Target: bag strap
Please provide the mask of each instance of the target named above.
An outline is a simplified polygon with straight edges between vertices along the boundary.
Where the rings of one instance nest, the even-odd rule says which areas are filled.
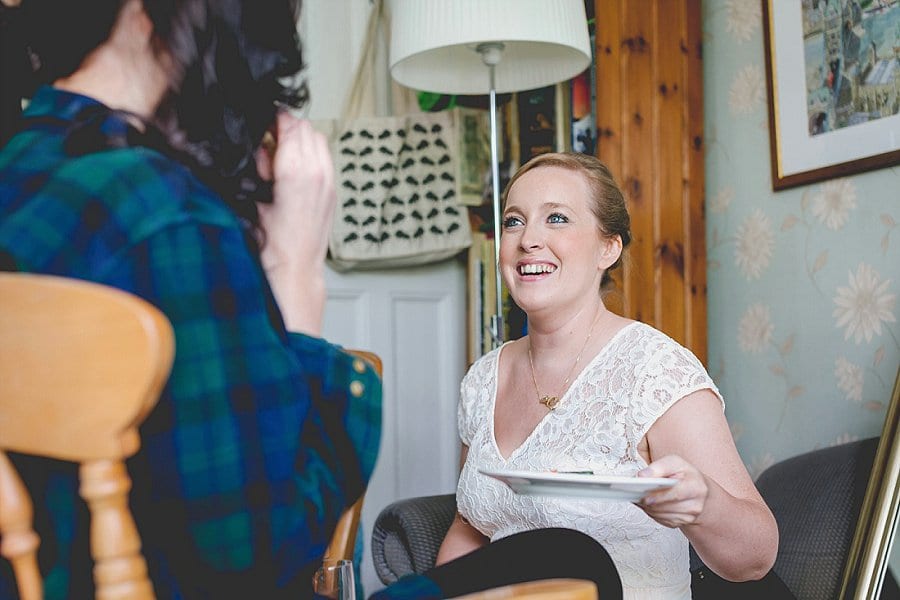
[[[383,0],[372,0],[372,6],[370,10],[366,33],[358,63],[342,114],[342,122],[364,116],[373,116],[374,111],[371,107],[374,103],[374,78],[378,36],[379,31],[385,23]],[[369,107],[368,114],[364,114],[366,103]],[[387,26],[382,29],[387,32]]]

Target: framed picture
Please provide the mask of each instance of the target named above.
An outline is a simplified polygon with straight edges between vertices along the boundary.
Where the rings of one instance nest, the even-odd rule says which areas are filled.
[[[763,0],[773,188],[777,190],[893,165],[900,164],[900,0]]]
[[[517,107],[519,122],[519,154],[522,165],[536,155],[556,151],[559,147],[559,128],[557,98],[557,85],[551,85],[542,88],[524,91],[517,93]]]
[[[576,152],[595,155],[595,143],[594,134],[596,130],[595,121],[595,104],[593,67],[586,70],[571,80],[570,96],[571,130],[571,149]]]
[[[491,194],[489,189],[490,183],[491,160],[489,111],[476,108],[456,107],[455,119],[456,132],[459,147],[458,178],[460,193],[459,202],[468,206],[481,206]],[[502,162],[502,153],[499,158]]]

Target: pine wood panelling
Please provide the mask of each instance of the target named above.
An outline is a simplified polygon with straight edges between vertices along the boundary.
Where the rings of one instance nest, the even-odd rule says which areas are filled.
[[[620,180],[630,204],[633,242],[629,252],[634,267],[627,272],[624,289],[627,308],[637,320],[655,324],[655,268],[644,269],[644,265],[653,266],[655,248],[656,186],[657,173],[654,148],[659,139],[654,135],[657,126],[655,122],[653,74],[654,68],[654,3],[644,2],[627,2],[622,14],[622,83],[621,91],[623,99],[621,120],[622,142],[621,152],[622,170]]]
[[[703,126],[700,0],[595,0],[597,31],[596,39],[598,156],[611,168],[625,193],[632,220],[632,240],[623,269],[615,275],[621,293],[610,296],[609,308],[657,327],[691,349],[706,363],[706,333],[705,232],[703,210]]]
[[[704,130],[702,40],[701,0],[689,0],[686,9],[686,67],[685,80],[686,88],[683,93],[687,135],[685,139],[687,160],[683,166],[685,179],[686,209],[688,217],[688,228],[685,240],[686,276],[685,292],[691,309],[686,312],[686,326],[689,337],[687,344],[706,365],[707,359],[708,330],[707,325],[707,283],[705,209],[705,186],[704,163],[705,159]]]

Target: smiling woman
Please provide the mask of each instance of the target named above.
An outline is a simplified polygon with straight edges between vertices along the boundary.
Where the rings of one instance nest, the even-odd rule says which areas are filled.
[[[765,579],[775,558],[777,531],[773,517],[754,486],[734,446],[718,389],[695,355],[653,327],[612,313],[604,304],[610,271],[621,264],[622,252],[631,240],[630,219],[622,193],[607,167],[591,155],[551,152],[530,160],[511,179],[506,190],[498,266],[514,301],[528,315],[528,334],[476,360],[462,382],[459,419],[463,461],[457,492],[458,517],[453,521],[437,556],[438,564],[535,528],[569,527],[584,532],[602,544],[616,563],[625,597],[676,600],[705,597],[692,590],[688,556],[689,542],[712,570],[731,582]],[[675,485],[647,490],[633,503],[569,497],[556,488],[540,498],[524,496],[484,473],[560,473],[585,470],[600,476],[672,479]],[[783,588],[775,580],[765,596],[774,599]]]

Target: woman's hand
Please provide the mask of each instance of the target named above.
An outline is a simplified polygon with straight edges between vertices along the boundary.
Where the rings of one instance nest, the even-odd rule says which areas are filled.
[[[675,528],[697,523],[705,507],[710,490],[706,477],[694,466],[679,456],[672,454],[654,461],[636,475],[640,477],[664,477],[678,480],[674,486],[649,493],[636,504],[649,516],[664,526]]]
[[[336,201],[334,169],[326,137],[313,129],[309,122],[283,112],[277,115],[274,153],[264,147],[257,154],[257,163],[260,175],[273,180],[273,203],[259,205],[260,221],[265,234],[262,262],[289,330],[319,335],[325,299],[324,264]]]
[[[646,446],[642,454],[649,463],[639,476],[671,477],[679,480],[674,487],[649,494],[638,504],[649,516],[665,526],[679,527],[703,562],[719,575],[734,582],[762,578],[773,565],[778,547],[778,531],[774,518],[760,496],[737,451],[719,398],[708,388],[691,393],[677,401],[651,427],[646,436]]]

